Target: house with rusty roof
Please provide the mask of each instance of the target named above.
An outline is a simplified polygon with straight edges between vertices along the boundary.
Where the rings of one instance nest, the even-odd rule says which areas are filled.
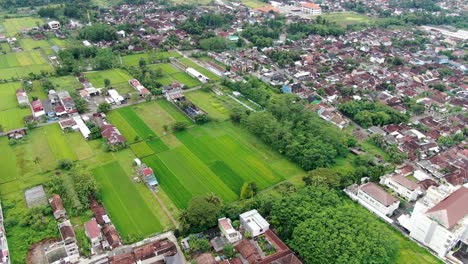
[[[101,232],[101,228],[98,224],[95,218],[92,218],[92,219],[88,221],[84,224],[85,234],[88,238],[90,240],[91,246],[91,252],[93,255],[96,251],[97,248],[98,250],[101,246],[101,241],[103,240],[103,236]]]
[[[66,211],[63,205],[62,200],[60,196],[56,194],[54,194],[49,200],[52,210],[52,212],[56,220],[65,219],[66,217]]]
[[[441,257],[443,257],[454,247],[460,243],[468,244],[468,186],[460,186],[456,188],[448,186],[442,185],[438,187],[430,187],[425,197],[421,198],[416,204],[411,215],[404,215],[399,217],[398,220],[403,227],[410,231],[410,236],[422,244],[428,247]]]
[[[106,139],[108,144],[111,145],[115,145],[124,144],[126,141],[125,137],[124,137],[118,129],[114,126],[110,124],[108,124],[101,127],[101,133],[102,137]]]
[[[69,258],[70,262],[77,262],[80,256],[79,254],[79,250],[75,233],[72,225],[70,221],[68,220],[58,224],[59,231],[61,236],[63,245],[64,245],[67,256]]]

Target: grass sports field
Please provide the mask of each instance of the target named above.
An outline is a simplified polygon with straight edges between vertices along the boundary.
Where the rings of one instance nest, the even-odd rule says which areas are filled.
[[[111,86],[117,89],[119,93],[123,95],[123,94],[135,91],[129,84],[128,81],[134,78],[124,70],[120,69],[111,69],[113,70],[97,71],[85,73],[86,78],[95,86],[93,87],[99,88],[104,87],[104,80],[108,78],[111,82]]]
[[[365,23],[369,23],[373,21],[373,19],[365,15],[360,14],[352,12],[342,12],[344,13],[339,13],[323,14],[322,17],[332,22],[335,22],[340,25],[345,27],[345,26],[354,24]]]
[[[135,66],[139,65],[139,62],[141,58],[145,59],[148,64],[151,64],[151,61],[158,61],[165,60],[171,58],[178,58],[182,56],[177,52],[157,51],[153,51],[155,52],[150,52],[144,53],[134,54],[122,57],[122,63],[127,66]]]
[[[6,19],[2,22],[3,26],[4,29],[8,36],[13,36],[17,33],[22,31],[22,29],[30,29],[33,27],[37,27],[38,24],[41,25],[45,22],[42,19],[29,17],[21,17],[19,18],[14,18]]]
[[[134,184],[120,165],[116,162],[113,162],[97,168],[93,171],[95,178],[101,186],[101,192],[104,205],[110,215],[112,223],[114,223],[124,239],[137,236],[145,237],[163,230],[161,223],[159,222],[157,213],[153,212],[152,208],[148,203],[141,195]]]

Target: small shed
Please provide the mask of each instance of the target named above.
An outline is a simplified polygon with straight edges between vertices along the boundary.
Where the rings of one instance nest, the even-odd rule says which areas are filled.
[[[47,204],[47,200],[46,195],[44,189],[42,185],[40,185],[29,189],[24,192],[27,205],[28,208],[30,208],[45,205]]]

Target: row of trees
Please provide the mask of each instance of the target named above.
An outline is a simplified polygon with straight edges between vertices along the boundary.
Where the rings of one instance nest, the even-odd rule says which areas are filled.
[[[310,34],[317,34],[323,36],[331,35],[336,36],[343,35],[346,30],[337,24],[326,19],[320,16],[319,16],[311,23],[292,23],[288,26],[287,31],[289,34],[297,36],[294,38],[301,38],[306,36]]]
[[[266,111],[253,113],[247,112],[243,109],[235,109],[231,115],[231,119],[235,122],[239,123],[248,130],[276,150],[301,166],[304,170],[309,170],[321,167],[327,167],[333,164],[337,157],[347,154],[347,148],[351,141],[334,127],[319,118],[317,114],[307,109],[303,103],[295,95],[277,95],[269,94],[264,96],[266,101],[262,102],[266,107]]]
[[[222,15],[216,14],[205,14],[196,19],[192,17],[187,20],[187,21],[183,23],[178,27],[184,30],[188,33],[198,35],[204,31],[208,29],[213,29],[223,27],[228,27],[233,19],[234,17],[229,14]]]
[[[367,101],[363,101],[353,100],[347,102],[341,103],[338,108],[342,112],[347,116],[352,119],[360,125],[365,128],[376,125],[399,124],[397,123],[407,122],[408,116],[393,109],[383,104]]]

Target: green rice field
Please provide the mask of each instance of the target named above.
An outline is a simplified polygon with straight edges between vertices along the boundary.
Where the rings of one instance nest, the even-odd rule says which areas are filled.
[[[96,168],[93,173],[101,188],[102,199],[105,207],[110,215],[111,221],[115,224],[121,235],[125,239],[137,236],[148,236],[159,232],[164,229],[158,219],[158,215],[152,209],[147,200],[145,200],[127,175],[123,168],[117,162],[113,162]]]
[[[31,111],[29,107],[23,108],[19,108],[16,97],[16,90],[21,88],[21,83],[17,82],[13,82],[11,83],[0,84],[0,123],[5,131],[6,131],[22,127],[24,126],[23,118],[29,115],[31,115]]]
[[[5,19],[2,23],[4,29],[8,36],[13,36],[17,33],[22,31],[24,29],[30,29],[37,26],[39,24],[40,26],[44,24],[44,22],[42,19],[30,17],[18,17],[20,18],[15,18]]]
[[[39,50],[33,50],[35,51],[30,51],[15,53],[0,54],[0,79],[6,79],[15,78],[27,76],[31,72],[38,74],[42,71],[52,71],[52,67],[48,63]]]
[[[186,117],[167,101],[160,100],[135,106],[127,107],[113,111],[108,115],[110,120],[131,143],[136,136],[144,140],[130,146],[135,155],[141,157],[146,164],[154,169],[161,188],[178,208],[185,208],[191,197],[212,192],[220,196],[224,201],[229,202],[237,199],[243,182],[255,181],[260,189],[264,189],[276,183],[304,173],[300,168],[284,159],[251,135],[227,121],[219,123],[213,122],[200,126],[192,126],[186,131],[173,134],[164,134],[164,126],[169,126],[176,121],[187,121]]]

